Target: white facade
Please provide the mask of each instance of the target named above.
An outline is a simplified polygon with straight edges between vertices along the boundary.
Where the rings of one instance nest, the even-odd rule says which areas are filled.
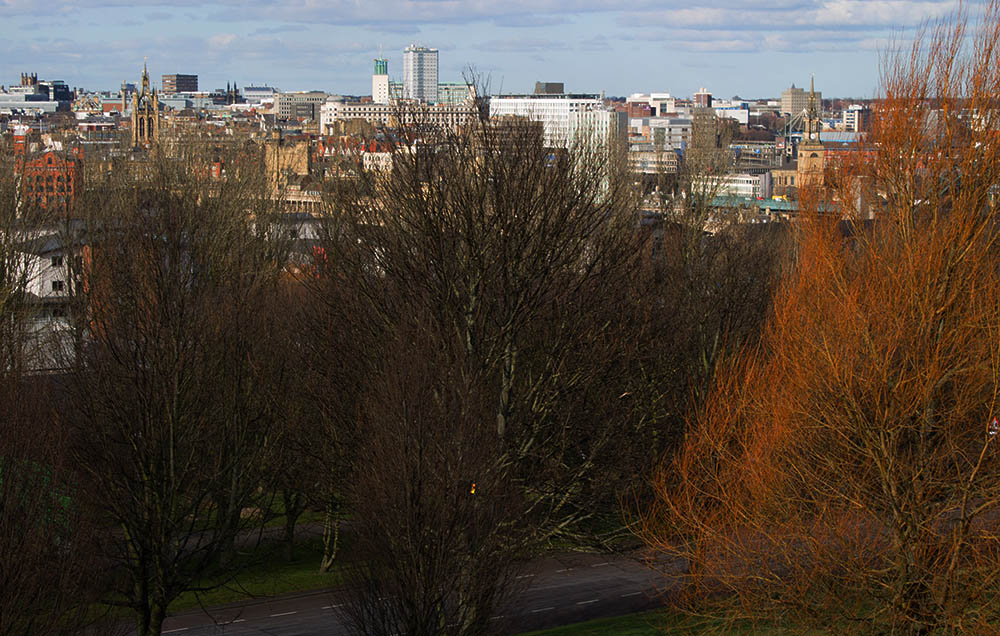
[[[404,49],[403,60],[403,98],[421,101],[421,102],[434,103],[438,101],[438,50],[412,45]]]
[[[320,108],[320,131],[324,134],[334,134],[330,128],[335,122],[362,119],[376,125],[388,126],[407,125],[415,123],[454,128],[463,125],[473,118],[478,116],[476,109],[468,106],[437,105],[433,106],[408,104],[386,104],[347,102],[340,98],[331,98]]]
[[[490,101],[490,117],[518,116],[542,123],[546,145],[552,147],[568,147],[577,141],[606,133],[624,135],[626,123],[625,114],[606,109],[598,97],[590,95],[526,95],[493,97]]]
[[[626,98],[626,104],[637,103],[644,103],[650,106],[652,112],[652,116],[657,117],[665,116],[670,113],[677,113],[677,100],[668,93],[635,93]]]
[[[772,197],[772,180],[770,172],[757,175],[746,174],[707,175],[695,178],[692,182],[692,189],[703,196],[720,197],[740,197],[756,199],[760,198],[765,199]]]
[[[376,58],[372,78],[372,101],[377,104],[389,104],[391,100],[390,89],[390,83],[388,73],[388,64],[386,60]]]

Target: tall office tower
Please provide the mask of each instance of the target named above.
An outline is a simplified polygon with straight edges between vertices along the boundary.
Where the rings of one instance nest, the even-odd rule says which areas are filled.
[[[404,50],[403,59],[403,97],[430,103],[438,102],[438,50],[411,45]]]
[[[164,74],[161,79],[162,83],[162,91],[166,94],[170,94],[188,92],[198,92],[198,75],[188,74]]]
[[[372,77],[372,102],[378,104],[390,104],[390,86],[388,74],[388,61],[377,57],[374,61],[374,71]]]

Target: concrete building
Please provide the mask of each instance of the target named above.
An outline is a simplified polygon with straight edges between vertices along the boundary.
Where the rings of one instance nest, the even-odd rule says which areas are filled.
[[[692,120],[685,118],[656,117],[648,119],[648,126],[649,130],[648,137],[655,147],[662,149],[685,150],[691,141],[692,129]]]
[[[332,97],[320,108],[320,133],[327,135],[337,135],[342,127],[341,123],[356,120],[361,120],[379,126],[394,127],[421,124],[440,127],[455,128],[463,125],[478,116],[477,110],[469,105],[433,104],[382,104],[358,102],[349,102],[340,97]]]
[[[871,113],[870,109],[862,105],[854,104],[845,109],[842,114],[842,130],[846,132],[862,132],[866,129],[870,120]]]
[[[274,107],[275,113],[279,119],[302,118],[317,120],[320,115],[320,109],[327,99],[327,93],[319,91],[298,91],[300,92],[277,93],[274,97]]]
[[[678,154],[670,149],[664,149],[653,144],[634,144],[629,147],[628,158],[630,170],[636,175],[649,175],[676,174],[678,167]]]
[[[786,89],[782,92],[781,103],[781,112],[786,114],[797,115],[808,109],[809,105],[809,94],[804,89],[795,87],[794,83],[790,88]],[[818,104],[822,103],[821,92],[816,92],[815,97]]]
[[[378,58],[374,60],[374,68],[372,78],[372,102],[376,104],[389,104],[391,100],[390,83],[388,73],[388,64],[387,60]]]
[[[72,92],[63,80],[38,81],[36,74],[28,74],[22,73],[19,85],[5,88],[0,87],[0,111],[10,112],[33,113],[50,113],[69,110],[73,97]]]
[[[511,116],[518,116],[542,123],[545,143],[551,147],[568,147],[580,141],[586,141],[595,135],[612,134],[624,139],[627,123],[626,113],[607,109],[597,95],[573,94],[556,95],[508,95],[492,97],[490,101],[490,119]]]
[[[662,117],[680,114],[678,100],[665,92],[663,93],[635,93],[626,98],[626,106],[631,104],[640,105],[645,104],[650,108],[651,116],[656,117]]]
[[[198,92],[198,75],[194,74],[165,74],[161,76],[161,89],[163,93],[170,94],[193,92]]]
[[[428,103],[436,103],[438,99],[438,71],[439,67],[438,50],[414,45],[411,45],[404,50],[403,57],[403,98]]]
[[[273,100],[275,95],[279,92],[277,89],[267,86],[247,86],[242,89],[244,99],[249,103],[258,103]]]
[[[702,175],[695,177],[692,181],[691,189],[702,196],[715,197],[743,197],[755,199],[766,199],[772,197],[772,181],[770,173],[766,172],[758,175],[749,174]]]
[[[475,88],[471,85],[464,82],[456,82],[452,83],[439,83],[438,88],[438,96],[437,103],[458,106],[468,104],[470,100],[475,97]]]

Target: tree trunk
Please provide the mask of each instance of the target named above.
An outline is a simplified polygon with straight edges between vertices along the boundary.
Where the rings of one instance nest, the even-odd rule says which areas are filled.
[[[329,572],[332,568],[339,549],[339,534],[340,520],[338,515],[339,509],[339,505],[332,501],[326,505],[325,512],[323,530],[323,548],[324,550],[320,568],[321,572]]]
[[[288,562],[294,562],[294,553],[295,531],[297,521],[303,511],[301,503],[302,498],[300,493],[296,493],[283,489],[282,492],[285,514],[284,525],[284,538],[286,558]]]

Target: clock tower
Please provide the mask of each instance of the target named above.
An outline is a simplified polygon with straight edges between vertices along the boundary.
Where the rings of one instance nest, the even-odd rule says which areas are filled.
[[[803,136],[798,148],[797,161],[797,177],[796,182],[799,187],[822,186],[825,150],[820,140],[821,123],[820,118],[820,107],[817,103],[814,87],[814,80],[811,78],[809,102],[807,110]]]

